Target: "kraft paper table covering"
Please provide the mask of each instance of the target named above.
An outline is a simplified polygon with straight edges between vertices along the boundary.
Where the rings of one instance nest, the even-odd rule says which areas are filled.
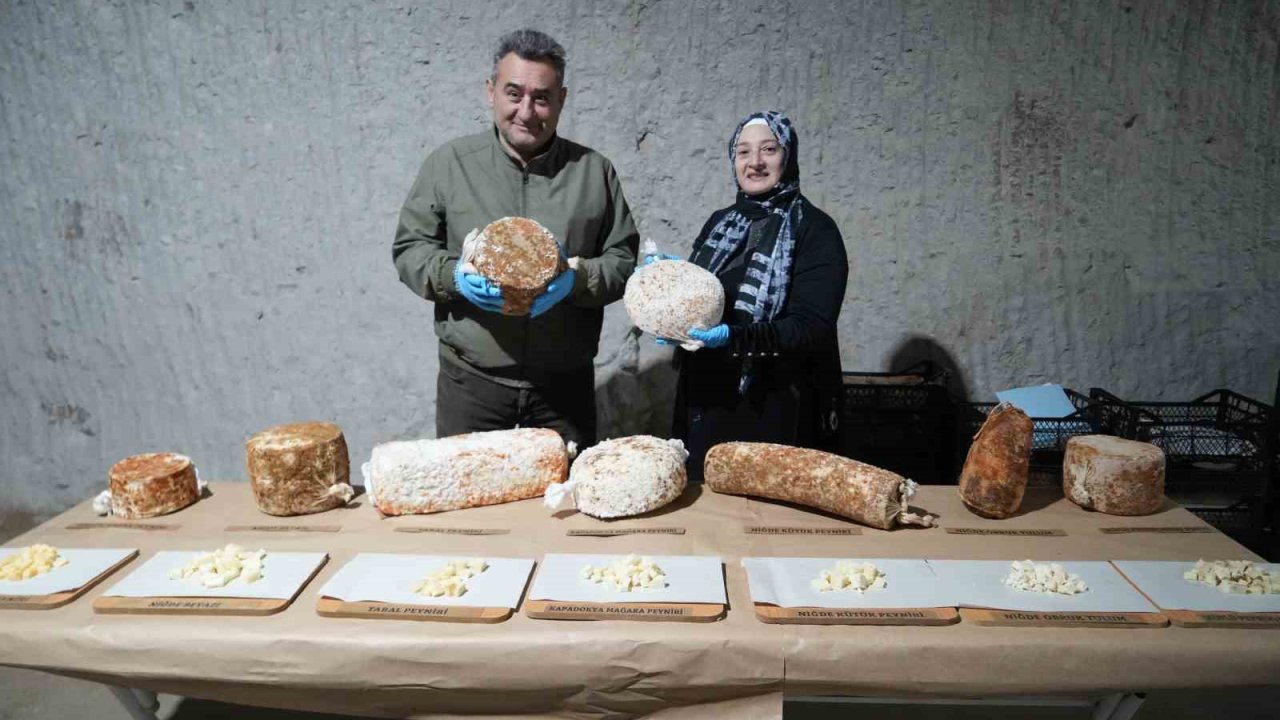
[[[1178,688],[1275,685],[1280,677],[1280,632],[1169,627],[1156,629],[983,627],[963,622],[946,627],[845,627],[787,625],[785,688],[788,694],[830,694],[952,696],[1091,693]],[[1125,518],[1085,511],[1064,498],[1059,488],[1028,488],[1020,514],[1006,520],[983,519],[965,509],[953,486],[926,486],[911,504],[937,515],[941,526],[1001,529],[1063,529],[1067,537],[1018,537],[945,534],[942,529],[881,531],[867,528],[856,539],[859,556],[969,559],[1108,560],[1113,559],[1260,558],[1222,534],[1102,534],[1103,527],[1206,527],[1205,523],[1168,500],[1155,515]],[[838,549],[840,537],[758,537],[752,555],[837,555],[815,549],[824,546]],[[753,502],[753,524],[799,526],[810,512],[779,503]]]
[[[739,526],[746,517],[742,498],[721,498],[657,517],[606,524],[583,515],[555,518],[537,500],[427,516],[380,519],[362,496],[357,506],[301,518],[271,518],[256,511],[247,483],[214,483],[212,496],[181,512],[145,522],[182,525],[174,533],[116,529],[66,530],[66,524],[99,521],[86,502],[7,544],[20,546],[39,540],[58,546],[139,546],[143,562],[160,549],[202,550],[230,540],[250,547],[265,543],[280,551],[328,551],[331,559],[286,611],[265,617],[94,615],[91,605],[102,588],[63,608],[46,611],[7,611],[0,626],[0,662],[121,685],[249,704],[386,717],[535,714],[580,717],[665,712],[657,717],[707,717],[723,711],[746,717],[777,717],[781,715],[782,636],[761,631],[752,613],[742,612],[713,623],[567,622],[529,619],[522,612],[497,625],[324,618],[314,612],[320,587],[343,565],[361,551],[540,558],[546,552],[717,555],[717,528]],[[567,529],[631,526],[687,526],[687,534],[568,538]],[[224,533],[226,525],[299,525],[342,525],[341,533]],[[402,527],[510,528],[508,535],[473,536],[394,532]],[[730,605],[750,608],[745,577],[737,567],[727,570]]]
[[[367,504],[302,518],[272,518],[259,514],[244,483],[218,483],[212,496],[182,512],[152,521],[183,526],[175,532],[64,529],[68,523],[97,521],[86,502],[7,544],[14,547],[39,541],[61,546],[141,547],[144,561],[159,549],[202,549],[220,541],[271,545],[279,550],[328,551],[332,559],[289,609],[275,616],[256,618],[94,616],[91,605],[101,586],[69,606],[49,611],[7,611],[0,632],[0,662],[196,697],[229,697],[243,703],[381,716],[532,712],[590,717],[614,712],[640,714],[687,705],[690,712],[733,706],[749,717],[779,713],[784,667],[787,693],[953,696],[1096,692],[1273,684],[1280,675],[1280,633],[1169,627],[1157,630],[994,628],[963,623],[946,627],[867,627],[766,625],[755,620],[740,559],[749,556],[1121,559],[1258,558],[1221,534],[1104,535],[1098,527],[1203,525],[1195,516],[1170,504],[1154,517],[1121,518],[1082,511],[1054,489],[1029,491],[1024,507],[1032,511],[1006,521],[983,520],[964,509],[952,487],[924,487],[913,504],[939,515],[943,526],[1064,529],[1068,537],[998,537],[946,534],[940,529],[863,530],[859,536],[747,535],[744,525],[846,527],[841,520],[783,504],[719,495],[697,486],[673,508],[650,517],[606,523],[578,514],[551,516],[538,500],[427,516],[380,519]],[[724,620],[708,624],[538,621],[518,613],[505,623],[490,626],[321,618],[313,612],[318,590],[340,566],[361,551],[541,557],[544,552],[684,554],[720,555],[724,560],[731,609]],[[223,533],[227,524],[342,524],[341,533]],[[686,534],[568,538],[568,528],[632,527],[686,527]],[[401,527],[510,528],[508,535],[472,536],[393,532]]]

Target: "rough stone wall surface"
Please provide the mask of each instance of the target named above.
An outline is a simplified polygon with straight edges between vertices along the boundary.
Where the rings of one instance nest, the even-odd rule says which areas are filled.
[[[617,166],[643,233],[669,252],[686,252],[707,215],[733,198],[724,145],[736,120],[753,109],[782,108],[800,130],[803,189],[844,232],[852,267],[839,330],[846,369],[882,370],[919,355],[953,362],[971,395],[982,400],[1001,387],[1047,381],[1152,399],[1184,399],[1220,386],[1270,398],[1280,344],[1280,1],[1184,0],[1141,2],[760,2],[445,1],[416,3],[6,0],[0,11],[0,511],[40,515],[58,511],[102,486],[111,462],[140,451],[175,450],[191,455],[206,478],[243,478],[243,439],[279,422],[319,419],[341,424],[357,464],[379,440],[432,435],[436,360],[430,305],[399,284],[389,254],[398,209],[425,153],[449,138],[487,126],[482,87],[495,37],[521,25],[543,28],[568,47],[570,97],[561,133],[603,151]],[[603,435],[666,430],[673,379],[668,353],[633,335],[620,302],[609,309],[597,365]]]

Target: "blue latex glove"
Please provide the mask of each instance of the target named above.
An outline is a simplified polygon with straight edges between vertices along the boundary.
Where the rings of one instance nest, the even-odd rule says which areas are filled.
[[[678,341],[669,339],[664,337],[657,337],[655,341],[657,345],[668,346],[676,346],[680,344]]]
[[[552,280],[545,290],[533,300],[530,316],[535,318],[553,307],[569,295],[573,288],[575,281],[575,270],[569,268]]]
[[[664,253],[655,253],[646,255],[642,264],[647,265],[662,260],[682,260],[683,258],[675,255]]]
[[[682,260],[679,256],[663,253],[644,254],[642,261],[638,262],[633,272],[638,271],[640,268],[662,260]]]
[[[454,274],[454,281],[460,294],[477,307],[490,312],[501,312],[503,304],[500,288],[493,285],[481,275],[466,272],[462,270],[463,263],[459,262],[455,267]]]
[[[706,330],[696,328],[692,328],[687,332],[691,339],[702,342],[704,347],[711,348],[719,348],[728,344],[730,336],[730,331],[728,326],[722,323],[710,329]]]

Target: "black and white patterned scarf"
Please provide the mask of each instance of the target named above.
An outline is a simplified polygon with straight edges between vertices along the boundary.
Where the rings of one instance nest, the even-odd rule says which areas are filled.
[[[731,169],[736,180],[734,165],[737,142],[744,127],[752,120],[763,119],[782,146],[784,155],[782,176],[778,184],[768,192],[758,196],[748,196],[739,188],[733,208],[720,219],[690,260],[716,274],[738,253],[746,241],[753,221],[775,215],[781,221],[767,223],[766,229],[777,228],[760,239],[747,262],[746,274],[739,288],[734,308],[757,322],[771,320],[778,314],[786,301],[797,233],[803,218],[804,201],[799,191],[798,138],[788,118],[779,112],[768,111],[750,114],[737,125],[728,146]]]

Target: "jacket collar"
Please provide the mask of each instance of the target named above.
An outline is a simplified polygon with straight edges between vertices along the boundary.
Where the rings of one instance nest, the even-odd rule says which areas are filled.
[[[504,164],[522,173],[527,169],[528,174],[544,176],[553,176],[562,164],[560,160],[562,153],[563,142],[558,134],[554,134],[544,151],[524,165],[510,155],[500,141],[496,125],[491,126],[490,138],[493,150],[499,164]]]

